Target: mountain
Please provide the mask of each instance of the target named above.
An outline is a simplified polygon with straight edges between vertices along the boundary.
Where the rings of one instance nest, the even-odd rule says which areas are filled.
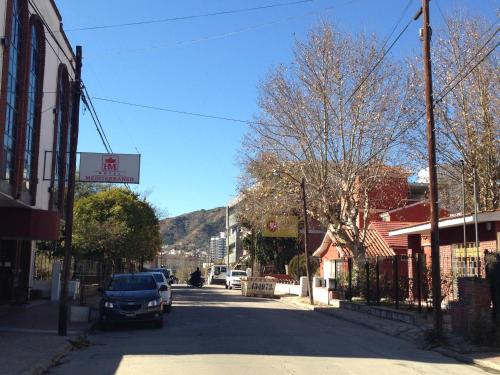
[[[165,219],[160,221],[160,232],[164,242],[170,248],[174,248],[180,250],[190,250],[199,249],[208,250],[210,245],[210,237],[218,235],[220,232],[225,231],[225,207],[220,207],[204,211],[204,209]]]

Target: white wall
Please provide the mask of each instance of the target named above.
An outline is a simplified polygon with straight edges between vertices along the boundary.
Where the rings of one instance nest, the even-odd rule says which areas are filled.
[[[67,67],[71,79],[75,76],[70,65],[74,65],[74,61],[70,62],[64,55],[65,53],[73,61],[73,55],[60,30],[60,21],[57,14],[50,1],[46,0],[34,0],[35,3],[43,18],[51,28],[59,43],[64,48],[64,53],[58,48],[56,42],[51,38],[49,33],[45,29],[45,34],[47,41],[45,47],[45,63],[42,106],[42,110],[38,172],[38,181],[36,201],[36,208],[43,209],[48,209],[50,181],[43,181],[44,157],[46,151],[52,151],[53,143],[54,121],[54,114],[51,108],[55,108],[57,77],[58,69],[61,60]],[[0,1],[0,35],[5,35],[6,15],[6,1]],[[0,78],[2,75],[2,66],[4,52],[4,48],[0,46]],[[36,14],[35,10],[30,6],[30,14]],[[49,154],[47,160],[48,165],[51,165],[51,159]],[[49,45],[49,41],[57,53],[57,55]]]
[[[42,209],[48,209],[50,180],[44,181],[44,163],[46,170],[46,174],[45,178],[50,179],[50,168],[52,161],[52,154],[48,153],[45,161],[46,151],[52,151],[53,145],[54,123],[54,115],[53,110],[56,105],[56,97],[58,68],[60,63],[64,63],[66,65],[71,81],[74,76],[73,70],[70,64],[74,65],[74,61],[70,63],[66,56],[73,60],[73,55],[63,36],[60,32],[60,22],[56,12],[52,7],[50,2],[46,0],[35,0],[35,3],[43,17],[54,33],[59,43],[64,49],[64,53],[58,49],[54,40],[50,36],[46,29],[45,34],[47,40],[45,48],[45,69],[44,74],[42,110],[38,172],[39,180],[37,188],[36,207]],[[48,42],[53,46],[57,53],[53,51]]]

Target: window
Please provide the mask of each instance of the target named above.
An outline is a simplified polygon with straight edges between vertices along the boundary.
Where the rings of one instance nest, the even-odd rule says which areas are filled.
[[[23,179],[23,189],[34,195],[35,190],[36,179],[37,142],[40,123],[39,102],[41,101],[43,76],[43,47],[42,47],[43,30],[35,20],[30,27],[30,36],[29,67],[27,83],[27,97],[26,120]]]
[[[22,84],[21,80],[22,70],[20,67],[22,39],[22,23],[21,0],[12,0],[11,26],[8,44],[8,56],[6,98],[5,125],[3,139],[1,146],[3,150],[1,157],[0,174],[0,180],[8,180],[12,185],[14,176],[14,164],[17,138],[20,116],[19,117],[20,96],[22,89]]]
[[[480,266],[478,256],[478,251],[477,251],[474,243],[467,243],[467,247],[465,249],[463,244],[456,244],[452,246],[453,262],[453,273],[455,277],[465,277],[463,276],[471,277],[479,275],[479,268]]]

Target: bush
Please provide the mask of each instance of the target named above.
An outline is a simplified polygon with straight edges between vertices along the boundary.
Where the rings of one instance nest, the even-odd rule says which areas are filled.
[[[290,261],[288,265],[289,274],[296,279],[298,279],[297,272],[297,261],[299,261],[299,276],[306,276],[306,264],[305,255],[296,256],[296,254]],[[319,268],[319,260],[310,256],[309,258],[309,262],[311,274],[311,277],[315,275]]]

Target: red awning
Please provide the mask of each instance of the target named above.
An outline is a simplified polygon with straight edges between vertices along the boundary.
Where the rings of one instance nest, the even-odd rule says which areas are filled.
[[[35,240],[58,240],[60,236],[59,228],[60,222],[60,216],[58,212],[52,211],[15,207],[0,207],[0,238]]]

